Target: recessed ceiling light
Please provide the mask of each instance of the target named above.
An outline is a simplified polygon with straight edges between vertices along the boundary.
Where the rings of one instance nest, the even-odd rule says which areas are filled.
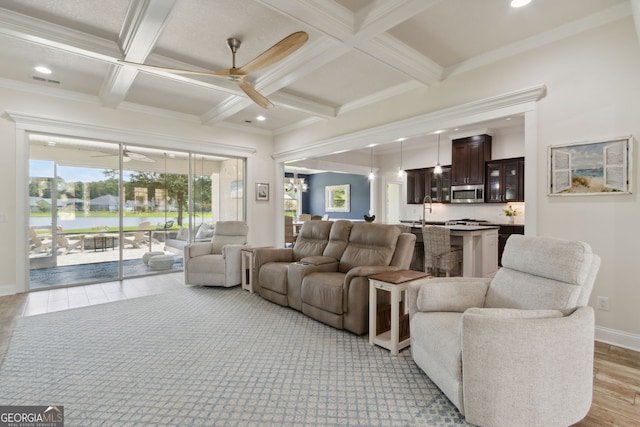
[[[47,141],[47,146],[56,146],[56,142],[54,141]]]
[[[532,1],[530,0],[512,0],[510,4],[512,6],[510,7],[518,8],[526,5],[530,3]]]
[[[52,70],[44,66],[37,66],[33,68],[38,72],[44,74],[52,74]]]
[[[266,117],[261,115],[260,115],[256,117],[256,120],[261,121],[265,121],[266,119]]]

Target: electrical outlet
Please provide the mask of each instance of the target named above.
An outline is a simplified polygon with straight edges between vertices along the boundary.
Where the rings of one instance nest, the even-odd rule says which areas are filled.
[[[597,307],[599,310],[608,311],[609,309],[609,301],[608,297],[600,296],[598,296],[597,301]]]

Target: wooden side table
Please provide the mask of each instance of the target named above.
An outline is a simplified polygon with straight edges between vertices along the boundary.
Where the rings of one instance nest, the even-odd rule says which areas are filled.
[[[410,345],[410,339],[408,331],[408,322],[406,326],[406,336],[400,337],[400,310],[404,315],[406,312],[406,290],[411,282],[428,277],[428,273],[410,270],[400,270],[377,274],[369,277],[370,288],[369,311],[369,341],[370,345],[378,345],[389,350],[393,356],[398,355],[399,351]],[[390,329],[378,334],[378,320],[377,289],[390,292],[391,296],[390,319]]]
[[[259,248],[257,247],[248,247],[241,250],[241,274],[242,272],[241,283],[242,289],[254,293],[253,285],[254,265],[254,250]]]

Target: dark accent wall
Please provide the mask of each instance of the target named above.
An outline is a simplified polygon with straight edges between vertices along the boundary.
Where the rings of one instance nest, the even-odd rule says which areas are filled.
[[[325,186],[350,184],[350,212],[329,212],[329,217],[335,219],[357,219],[362,220],[365,214],[369,214],[370,202],[370,185],[367,176],[348,174],[327,172],[318,174],[308,175],[306,177],[309,182],[309,189],[306,193],[308,196],[308,201],[303,198],[303,212],[315,215],[325,215]]]

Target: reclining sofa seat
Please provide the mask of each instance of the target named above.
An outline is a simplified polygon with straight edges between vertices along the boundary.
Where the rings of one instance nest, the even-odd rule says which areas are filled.
[[[565,426],[577,422],[587,414],[591,405],[594,338],[594,310],[587,305],[601,260],[586,243],[552,238],[512,235],[507,241],[502,260],[503,266],[492,279],[478,278],[434,278],[410,284],[407,297],[410,315],[411,351],[414,361],[444,393],[465,417],[468,422],[483,426]]]
[[[393,225],[358,223],[339,219],[332,224],[326,236],[317,229],[312,231],[320,221],[306,221],[293,249],[255,249],[259,293],[266,299],[296,309],[317,320],[340,329],[345,329],[357,334],[368,333],[369,285],[367,276],[381,272],[409,268],[415,244],[415,234],[402,232],[399,227]],[[381,300],[385,299],[388,293],[383,293]]]
[[[289,290],[289,270],[292,264],[298,262],[309,262],[308,257],[323,256],[332,237],[335,244],[338,236],[346,242],[351,226],[351,221],[337,221],[336,228],[333,221],[308,220],[303,224],[293,248],[259,248],[254,251],[255,261],[256,281],[253,289],[264,298],[279,305],[290,306],[301,311],[301,303],[296,303],[296,290]],[[339,250],[330,249],[330,254],[338,254]],[[335,259],[330,260],[337,263]],[[291,285],[295,287],[295,282]]]

